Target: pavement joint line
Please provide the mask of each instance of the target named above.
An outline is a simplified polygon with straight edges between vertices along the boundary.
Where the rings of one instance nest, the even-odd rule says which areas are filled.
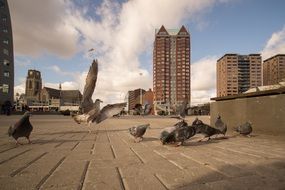
[[[109,134],[106,130],[108,142],[111,144],[110,137],[109,138]]]
[[[72,151],[78,146],[80,142],[77,142],[70,150]]]
[[[124,179],[122,175],[121,169],[119,167],[115,167],[117,172],[118,177],[120,184],[121,189],[124,190],[126,189],[125,186],[126,188],[125,184]]]
[[[141,163],[145,164],[147,162],[145,161],[144,160],[132,147],[129,147],[132,152],[136,155],[141,162]]]
[[[54,146],[54,148],[58,148],[60,146],[64,143],[66,142],[60,142],[60,143]]]
[[[94,142],[91,148],[90,153],[90,154],[94,154],[95,148],[95,142]]]
[[[90,163],[90,161],[86,161],[84,168],[84,169],[81,176],[80,183],[77,189],[80,190],[84,189],[83,188],[86,177]]]
[[[158,174],[154,174],[154,176],[166,190],[170,190],[169,189],[165,183],[164,183],[162,179]]]
[[[264,157],[253,154],[240,151],[236,150],[232,150],[228,148],[224,148],[216,146],[213,147],[218,148],[224,150],[231,151],[237,153],[251,156],[259,158],[264,158]]]
[[[0,151],[0,153],[3,153],[10,150],[17,148],[17,146],[10,148]]]
[[[183,153],[180,153],[180,155],[186,158],[198,163],[203,166],[210,168],[210,169],[215,171],[223,175],[224,176],[231,178],[234,176],[225,173],[221,171],[217,168],[212,166],[209,164],[202,162],[191,157]]]
[[[110,145],[110,148],[114,159],[116,159],[117,158],[113,145]]]
[[[8,158],[9,159],[4,160],[0,162],[0,165],[11,160],[17,158],[15,157],[21,156],[21,155],[26,153],[27,152],[31,151],[33,149],[29,149],[27,150],[26,150],[20,153]]]
[[[154,152],[169,162],[180,169],[181,170],[185,169],[184,168],[174,161],[170,159],[169,159],[165,156],[156,150],[153,150]]]
[[[55,171],[58,167],[62,164],[66,157],[64,157],[66,156],[62,157],[60,161],[58,162],[57,163],[49,172],[46,176],[44,176],[41,180],[36,186],[35,188],[38,189],[40,189],[48,179]]]
[[[82,141],[88,134],[88,133],[84,135],[83,135],[81,139]]]
[[[44,153],[40,155],[28,163],[24,166],[12,172],[10,175],[12,177],[16,176],[17,174],[21,172],[25,169],[27,168],[35,162],[47,154],[49,152],[44,152]]]

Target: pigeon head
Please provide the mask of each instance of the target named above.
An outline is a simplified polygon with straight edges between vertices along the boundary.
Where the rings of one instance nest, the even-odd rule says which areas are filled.
[[[149,122],[147,125],[146,123],[146,127],[150,129],[151,129],[150,126]]]
[[[99,99],[96,99],[96,103],[97,102],[103,103],[103,101]]]
[[[32,116],[31,112],[27,111],[24,113],[24,117],[28,117]]]
[[[221,119],[221,115],[220,117],[219,113],[217,119]]]

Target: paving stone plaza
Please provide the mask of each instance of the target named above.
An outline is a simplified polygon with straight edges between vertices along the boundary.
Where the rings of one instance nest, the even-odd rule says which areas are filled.
[[[19,139],[25,145],[17,146],[12,138],[7,135],[8,126],[14,123],[19,119],[20,115],[5,116],[0,115],[0,190],[13,189],[95,189],[101,190],[110,189],[126,189],[133,190],[144,189],[148,190],[153,189],[157,190],[164,189],[228,189],[285,189],[285,135],[276,135],[264,134],[254,131],[251,138],[238,136],[232,132],[231,125],[225,138],[221,136],[207,142],[197,142],[202,136],[193,136],[184,146],[176,147],[172,145],[162,145],[159,139],[160,132],[164,127],[171,126],[176,123],[177,119],[154,117],[125,117],[109,119],[92,128],[92,133],[88,133],[88,129],[84,126],[75,123],[70,116],[48,115],[34,115],[29,119],[34,127],[31,137],[33,144],[28,144],[25,138]],[[131,126],[150,122],[151,128],[146,133],[142,142],[136,144],[127,129]],[[198,117],[205,122],[209,124],[209,116]],[[192,123],[195,117],[187,117],[188,124]]]

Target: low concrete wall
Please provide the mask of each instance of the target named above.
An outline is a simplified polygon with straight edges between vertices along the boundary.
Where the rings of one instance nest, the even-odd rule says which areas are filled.
[[[274,134],[285,133],[285,94],[280,94],[276,95],[272,95],[255,97],[240,98],[229,100],[225,100],[213,102],[210,105],[211,124],[213,127],[218,114],[220,114],[223,120],[228,126],[229,132],[233,128],[247,121],[251,121],[253,125],[253,130],[258,132]]]

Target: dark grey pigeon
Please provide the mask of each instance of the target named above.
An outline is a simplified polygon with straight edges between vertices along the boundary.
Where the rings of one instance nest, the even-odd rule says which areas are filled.
[[[178,128],[174,126],[170,126],[172,127],[167,127],[162,130],[160,135],[160,139],[163,145],[165,144],[174,143],[175,141],[175,130]]]
[[[148,127],[149,128],[150,128],[150,124],[146,124],[142,125],[136,126],[129,128],[129,130],[130,134],[135,137],[135,143],[136,141],[137,143],[136,139],[138,139],[139,137],[140,142],[143,138],[143,134],[144,135]]]
[[[13,137],[16,141],[16,144],[22,144],[18,142],[18,138],[21,137],[25,137],[27,138],[29,143],[31,143],[30,139],[29,138],[31,133],[33,129],[33,127],[30,122],[29,119],[31,113],[27,111],[28,112],[25,112],[21,119],[13,125],[9,127],[8,131],[8,135]]]
[[[177,123],[173,125],[178,128],[186,126],[188,126],[188,123],[184,120],[182,120]]]
[[[200,121],[197,117],[192,124],[193,128],[194,126],[196,130],[196,134],[203,134],[204,136],[204,138],[198,141],[201,141],[206,138],[208,138],[207,141],[211,139],[211,136],[219,134],[221,134],[223,133],[219,130],[210,126],[211,125],[204,124],[201,120]]]
[[[243,135],[247,135],[249,136],[252,131],[252,126],[250,122],[247,122],[243,124],[235,128],[234,127],[234,131],[235,131]]]
[[[163,145],[166,144],[175,143],[179,143],[176,145],[183,145],[184,141],[188,140],[190,138],[195,135],[196,131],[194,127],[188,126],[186,122],[183,120],[175,124],[175,126],[171,127],[167,127],[161,132],[160,139]]]
[[[222,120],[220,115],[219,114],[215,122],[215,128],[219,129],[224,136],[225,136],[225,135],[227,131],[227,126]]]
[[[182,145],[183,145],[184,141],[188,140],[189,139],[196,134],[196,130],[195,127],[189,126],[184,126],[177,128],[174,132],[174,141],[178,143],[177,146]]]

